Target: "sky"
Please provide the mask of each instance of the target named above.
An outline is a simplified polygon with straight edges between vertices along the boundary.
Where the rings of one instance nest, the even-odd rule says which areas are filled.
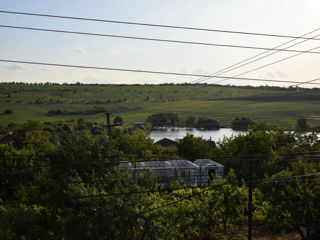
[[[240,31],[299,36],[320,28],[320,1],[316,0],[200,0],[95,0],[91,1],[79,0],[57,0],[53,1],[33,0],[1,0],[0,10],[15,11],[125,21]],[[157,42],[42,32],[24,30],[0,28],[0,59],[57,63],[63,64],[159,71],[204,74],[212,74],[224,68],[264,51],[258,50],[204,46]],[[15,15],[0,13],[0,25],[8,25],[110,34],[157,38],[225,44],[243,45],[272,48],[290,40],[285,38],[262,37],[220,33],[158,28],[49,18]],[[67,83],[130,84],[186,83],[199,79],[195,77],[167,76],[151,74],[65,68],[7,63],[1,62],[0,67],[0,82],[44,82]],[[320,77],[320,54],[302,54],[285,61],[242,75],[242,77],[297,81],[308,81]],[[296,53],[281,52],[229,72],[223,74],[223,76],[234,76],[242,73],[295,54]],[[229,79],[221,83],[235,85],[265,85],[290,86],[290,84],[234,80]],[[310,40],[296,46],[291,49],[308,50],[320,46],[320,40]],[[214,83],[221,79],[212,78],[205,82]],[[320,34],[320,30],[308,36],[313,37]],[[303,85],[307,87],[318,87],[318,85]]]

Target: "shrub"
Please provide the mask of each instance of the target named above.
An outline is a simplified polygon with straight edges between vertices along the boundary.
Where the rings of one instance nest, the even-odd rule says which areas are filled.
[[[210,130],[214,129],[218,129],[220,128],[220,124],[217,120],[208,118],[199,118],[198,123],[197,121],[196,127],[200,129],[206,129]]]
[[[244,117],[236,117],[232,122],[232,129],[235,130],[239,130],[246,131],[251,127],[255,125],[255,122],[248,118]]]
[[[7,110],[4,110],[3,114],[13,114],[13,111],[9,109],[5,109]]]
[[[303,118],[297,120],[297,125],[298,129],[304,131],[302,130],[307,130],[309,127],[307,123],[307,120],[305,119],[301,119]]]
[[[122,125],[124,122],[123,118],[122,118],[119,116],[115,117],[115,119],[113,120],[113,124],[118,125]]]
[[[161,127],[172,126],[176,126],[179,122],[179,118],[177,114],[171,113],[160,113],[156,114],[152,114],[152,115],[148,117],[146,121],[151,123],[153,127]]]

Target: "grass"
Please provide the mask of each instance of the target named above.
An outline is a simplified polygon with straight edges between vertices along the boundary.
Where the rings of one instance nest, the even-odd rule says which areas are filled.
[[[320,89],[299,89],[236,87],[205,85],[65,85],[15,84],[1,83],[0,88],[0,113],[7,109],[13,110],[13,114],[0,114],[0,125],[5,125],[11,123],[21,123],[28,120],[51,121],[73,121],[82,118],[88,121],[105,122],[105,116],[101,113],[90,115],[81,113],[99,106],[109,110],[113,109],[113,117],[122,116],[127,124],[145,120],[150,114],[158,112],[177,112],[182,118],[191,115],[196,117],[205,116],[220,120],[223,126],[230,126],[232,119],[238,116],[247,116],[254,120],[270,122],[288,128],[295,128],[297,118],[303,117],[320,116],[320,100],[316,99],[310,100],[310,96],[320,96]],[[78,113],[71,115],[60,115],[48,116],[48,111],[57,109]],[[291,101],[279,101],[284,96],[290,96]],[[247,101],[248,97],[260,97],[259,100]],[[309,121],[309,125],[318,125],[318,121]],[[270,96],[276,97],[277,101],[270,101]]]

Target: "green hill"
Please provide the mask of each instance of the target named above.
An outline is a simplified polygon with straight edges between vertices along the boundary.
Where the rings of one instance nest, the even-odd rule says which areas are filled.
[[[170,84],[160,85],[99,85],[65,84],[61,85],[55,84],[33,84],[11,83],[0,83],[0,112],[2,113],[6,110],[11,110],[13,114],[0,114],[0,125],[23,122],[29,119],[44,121],[74,121],[81,118],[91,121],[105,122],[103,111],[107,110],[115,112],[112,117],[117,115],[122,116],[127,124],[145,120],[150,114],[158,112],[177,112],[182,118],[191,115],[196,117],[203,116],[210,117],[220,120],[223,126],[230,126],[231,120],[237,116],[247,116],[254,120],[271,122],[287,128],[293,128],[300,117],[311,118],[315,116],[320,116],[320,89],[303,89],[272,87],[242,87],[207,85],[191,85],[187,84],[177,85]],[[309,120],[309,125],[318,125],[318,122]]]

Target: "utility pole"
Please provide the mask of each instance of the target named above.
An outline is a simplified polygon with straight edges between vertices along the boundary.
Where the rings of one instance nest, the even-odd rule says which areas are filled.
[[[252,178],[253,172],[252,165],[252,161],[249,157],[248,164],[248,178],[247,182],[248,188],[248,240],[252,240],[252,215],[253,217],[252,208],[252,197],[253,187]]]
[[[108,112],[104,113],[106,114],[107,125],[109,140],[110,138],[110,142],[112,142],[111,129],[113,127],[110,123],[110,114],[112,114]]]
[[[108,135],[111,141],[111,128],[112,126],[110,124],[110,114],[112,113],[106,112],[107,121]]]
[[[111,126],[110,119],[110,115],[113,113],[107,112],[105,113],[106,117],[107,125],[108,132],[108,136],[110,140],[111,143],[112,141],[112,136],[111,131],[112,127],[119,126],[122,124],[112,124]]]

